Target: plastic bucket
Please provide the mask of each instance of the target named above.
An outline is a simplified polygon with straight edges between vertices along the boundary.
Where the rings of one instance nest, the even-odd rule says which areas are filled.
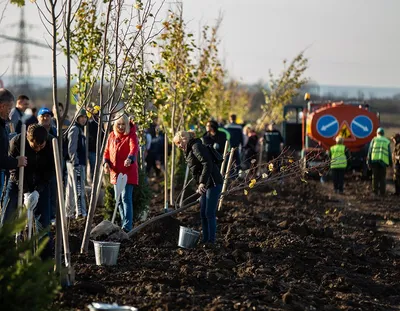
[[[184,248],[194,248],[196,245],[198,241],[200,236],[200,232],[181,226],[180,227],[178,246]]]
[[[107,242],[93,241],[94,245],[95,255],[96,265],[116,265],[120,247],[120,243],[118,242]]]
[[[138,309],[134,307],[126,306],[118,306],[117,304],[113,304],[95,303],[95,302],[90,305],[88,305],[89,310],[92,311],[134,311],[138,311]]]

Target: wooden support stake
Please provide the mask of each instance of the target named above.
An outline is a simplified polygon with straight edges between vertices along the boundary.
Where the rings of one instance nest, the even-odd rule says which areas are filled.
[[[74,280],[74,272],[71,264],[71,260],[69,244],[67,224],[67,218],[66,216],[65,205],[63,187],[62,171],[57,140],[57,139],[53,137],[52,142],[55,168],[56,172],[57,187],[58,193],[59,211],[61,227],[62,238],[63,240],[65,265],[68,270],[67,285],[71,285]]]
[[[225,173],[224,183],[223,184],[222,192],[223,194],[226,190],[228,185],[228,183],[230,176],[230,172],[234,157],[234,153],[236,149],[237,148],[232,148],[229,155],[229,159],[227,169]],[[220,211],[222,206],[224,196],[222,195],[221,195],[218,206],[218,211]]]
[[[183,188],[180,199],[179,206],[180,208],[182,205],[183,201],[186,187],[189,174],[189,167],[187,164],[186,168],[184,181]]]
[[[224,150],[223,157],[223,161],[220,171],[221,175],[224,176],[225,170],[224,171],[225,167],[226,161],[228,158],[228,154],[229,142],[230,141],[226,140]]]
[[[263,155],[264,148],[264,144],[263,141],[259,143],[261,144],[260,148],[259,155],[257,166],[258,166],[256,175],[259,176],[261,175],[261,167]]]
[[[164,135],[164,210],[167,211],[168,209],[169,204],[168,203],[168,137],[166,132]]]

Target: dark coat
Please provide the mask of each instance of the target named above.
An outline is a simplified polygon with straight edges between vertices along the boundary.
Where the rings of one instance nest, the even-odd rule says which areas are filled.
[[[17,168],[18,162],[17,158],[10,157],[8,153],[9,149],[9,138],[8,133],[6,129],[6,124],[4,120],[0,118],[0,169],[13,169]]]
[[[47,187],[55,174],[54,158],[52,145],[52,141],[53,136],[49,135],[44,148],[38,152],[34,151],[30,146],[28,141],[25,142],[25,155],[27,158],[28,165],[24,168],[24,192],[31,192],[35,190],[40,191]],[[10,156],[16,157],[20,155],[21,134],[17,134],[10,142]],[[11,170],[10,181],[17,182],[19,178],[18,170]]]
[[[227,140],[225,132],[217,131],[215,135],[213,137],[210,133],[206,132],[203,136],[202,138],[203,144],[207,145],[211,145],[214,148],[222,155],[223,155],[226,140]]]
[[[186,153],[186,161],[194,178],[198,184],[202,183],[206,185],[206,188],[214,187],[215,185],[223,183],[223,179],[220,173],[218,166],[212,161],[212,156],[206,146],[202,144],[201,139],[195,138],[189,141],[187,146]]]
[[[242,169],[246,170],[250,168],[251,166],[251,161],[256,158],[257,153],[258,139],[257,135],[254,133],[249,136],[247,144],[243,147],[242,151],[243,157],[242,161],[243,161],[242,165]]]

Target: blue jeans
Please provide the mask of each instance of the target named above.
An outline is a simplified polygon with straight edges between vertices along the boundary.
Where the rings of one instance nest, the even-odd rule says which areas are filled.
[[[121,194],[120,200],[118,204],[118,206],[121,218],[121,228],[126,231],[128,231],[132,230],[133,222],[133,193],[134,185],[130,184],[126,184],[125,188],[124,189]],[[114,191],[116,195],[116,185],[114,185]],[[117,199],[116,196],[115,199]]]
[[[203,238],[202,242],[205,243],[209,242],[214,244],[216,240],[216,213],[218,202],[222,189],[222,184],[219,184],[214,187],[207,189],[206,193],[202,195],[200,202],[200,214],[203,234]]]
[[[9,181],[7,185],[6,194],[4,200],[4,213],[2,213],[2,218],[1,223],[3,223],[10,220],[13,215],[16,216],[18,200],[18,186],[15,182]],[[39,192],[39,199],[37,205],[35,209],[35,217],[40,216],[39,221],[43,228],[47,228],[50,224],[51,218],[50,195],[49,197],[50,186],[46,186],[43,190]]]
[[[49,197],[50,188],[50,184],[41,191],[39,191],[39,198],[34,214],[36,218],[40,216],[38,220],[43,228],[47,231],[50,224],[51,218],[50,195]],[[1,223],[2,224],[7,221],[11,220],[13,216],[17,216],[18,192],[18,185],[14,182],[8,181],[6,193],[4,200],[4,208],[2,212]],[[40,255],[41,258],[44,259],[52,258],[52,248],[53,250],[51,235],[49,231],[44,235],[49,237],[49,241],[46,245],[43,251]]]

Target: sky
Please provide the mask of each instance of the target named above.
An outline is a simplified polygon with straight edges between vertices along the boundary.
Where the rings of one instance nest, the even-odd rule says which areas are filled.
[[[291,60],[301,51],[305,50],[305,55],[309,60],[309,66],[306,75],[318,84],[385,87],[400,87],[400,19],[397,14],[400,10],[400,0],[183,0],[184,8],[183,16],[192,32],[198,32],[200,25],[208,24],[213,25],[219,14],[224,15],[219,35],[221,40],[220,55],[230,76],[244,83],[255,83],[268,80],[269,69],[277,75],[283,68],[282,60],[286,59]],[[51,76],[51,51],[33,46],[28,46],[30,55],[40,57],[31,60],[31,73],[35,76]],[[41,23],[35,6],[26,0],[25,21],[33,26],[26,30],[29,38],[45,43],[48,37]],[[0,25],[1,33],[14,37],[17,33],[17,28],[10,25],[17,23],[20,17],[20,8],[8,4]],[[7,58],[15,49],[15,43],[0,38],[0,74],[11,69],[12,58]],[[166,2],[164,16],[171,2]],[[5,2],[0,2],[0,11]]]

